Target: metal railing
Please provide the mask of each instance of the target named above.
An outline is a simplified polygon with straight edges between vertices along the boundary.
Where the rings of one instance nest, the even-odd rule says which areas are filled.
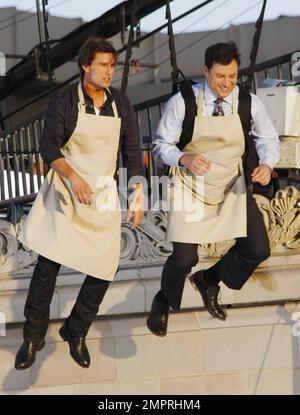
[[[294,78],[292,70],[292,65],[291,61],[292,59],[292,55],[298,51],[294,51],[276,58],[260,63],[255,66],[255,71],[253,79],[252,87],[252,91],[255,93],[257,89],[263,86],[264,79],[269,78],[283,79],[289,81],[294,81]],[[239,76],[242,82],[245,81],[249,73],[249,68],[246,68],[239,71]]]
[[[24,125],[19,127],[13,131],[6,134],[0,139],[0,207],[4,207],[11,203],[21,203],[33,200],[35,195],[40,187],[42,183],[44,175],[44,165],[40,155],[39,145],[44,123],[44,114],[39,115],[30,120]]]
[[[39,144],[42,132],[44,119],[44,114],[40,114],[32,119],[27,121],[25,125],[20,126],[13,131],[5,132],[0,140],[0,210],[8,207],[25,204],[33,201],[43,181],[43,176],[46,172],[46,166],[44,167],[39,151]],[[154,158],[151,150],[153,141],[155,137],[155,132],[165,104],[172,94],[168,94],[157,98],[146,101],[134,106],[139,127],[141,143],[144,154],[144,160],[149,187],[151,191],[151,180],[152,176],[159,176],[163,172],[162,167]],[[253,90],[260,86],[263,79],[268,76],[276,77],[282,79],[293,80],[290,61],[293,52],[257,65],[255,75],[253,81]],[[248,74],[249,68],[239,71],[239,78],[242,83]]]

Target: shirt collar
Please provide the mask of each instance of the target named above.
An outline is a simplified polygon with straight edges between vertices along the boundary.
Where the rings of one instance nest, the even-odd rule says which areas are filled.
[[[104,89],[106,96],[106,100],[103,105],[103,107],[106,106],[110,106],[113,101],[113,97],[111,91],[107,88]],[[84,97],[84,100],[87,106],[93,106],[93,100],[87,93],[82,82],[81,84]]]
[[[204,87],[205,101],[206,105],[214,105],[214,101],[218,98],[209,87],[207,82],[204,83]],[[236,87],[235,87],[231,94],[229,95],[225,98],[223,98],[223,101],[229,105],[232,105],[232,97]]]

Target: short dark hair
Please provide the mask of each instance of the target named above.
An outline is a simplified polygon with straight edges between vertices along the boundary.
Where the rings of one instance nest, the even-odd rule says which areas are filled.
[[[108,41],[103,38],[95,36],[89,36],[79,50],[77,61],[81,75],[83,78],[84,72],[82,65],[90,65],[95,57],[96,53],[111,53],[117,62],[117,56],[118,54],[112,43]]]
[[[216,44],[212,45],[206,49],[205,54],[205,64],[210,70],[214,63],[218,63],[224,65],[228,65],[234,60],[236,60],[237,64],[240,65],[240,55],[237,48],[236,44],[234,42],[222,43],[221,42]]]

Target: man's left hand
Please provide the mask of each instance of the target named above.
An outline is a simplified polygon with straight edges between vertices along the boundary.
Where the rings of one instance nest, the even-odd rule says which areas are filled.
[[[252,175],[251,173],[252,182],[257,182],[261,184],[262,185],[266,185],[270,182],[271,178],[272,170],[270,166],[266,164],[261,164],[253,170]]]
[[[136,227],[140,225],[144,217],[144,199],[143,188],[142,184],[138,183],[140,184],[135,185],[134,190],[135,188],[133,195],[133,199],[129,206],[127,217],[127,221],[131,220],[132,216],[134,216],[134,221],[132,227],[131,225],[131,229],[135,229]]]

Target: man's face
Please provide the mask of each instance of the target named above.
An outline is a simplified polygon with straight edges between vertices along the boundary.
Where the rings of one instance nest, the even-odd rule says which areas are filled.
[[[103,53],[97,52],[94,59],[90,65],[82,65],[84,72],[84,80],[92,85],[96,88],[108,88],[112,82],[113,76],[116,66],[116,62],[112,53]]]
[[[237,83],[238,69],[238,65],[236,60],[232,60],[230,64],[224,65],[215,62],[209,70],[205,64],[204,68],[204,72],[208,85],[211,90],[217,97],[222,98],[226,98],[233,90]]]

